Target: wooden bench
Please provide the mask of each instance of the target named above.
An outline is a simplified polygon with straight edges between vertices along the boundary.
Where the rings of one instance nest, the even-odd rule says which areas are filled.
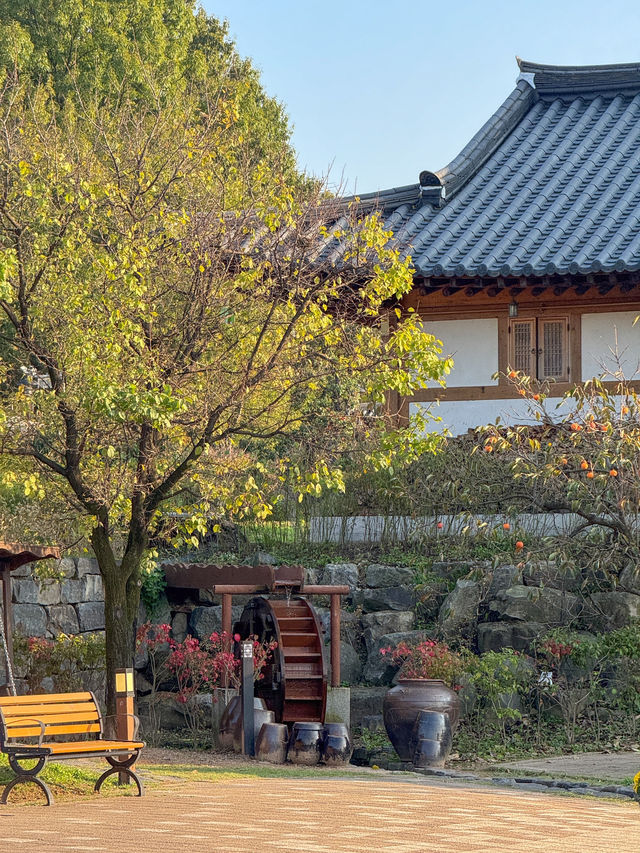
[[[0,752],[6,754],[10,765],[16,776],[7,784],[0,799],[0,804],[6,804],[10,792],[17,785],[24,782],[33,782],[44,791],[49,806],[54,801],[51,792],[38,775],[51,757],[57,761],[93,757],[104,757],[111,766],[97,780],[94,790],[98,792],[106,778],[116,773],[125,774],[135,782],[140,797],[143,793],[143,785],[132,767],[145,743],[138,741],[108,740],[103,738],[103,720],[93,693],[89,692],[0,697]],[[35,765],[30,768],[23,767],[22,762],[32,763],[35,759]],[[137,735],[138,718],[135,722],[134,739]]]

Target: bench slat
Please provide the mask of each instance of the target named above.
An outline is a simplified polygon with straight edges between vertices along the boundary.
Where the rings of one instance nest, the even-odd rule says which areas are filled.
[[[99,723],[75,723],[77,724],[45,726],[45,736],[61,735],[85,733],[100,733],[101,728]],[[11,728],[8,733],[8,738],[40,737],[41,732],[40,726],[35,725],[31,726],[25,725],[21,727],[17,726]]]
[[[82,714],[84,719],[99,719],[99,714],[94,702],[88,703],[71,703],[67,705],[62,704],[40,705],[30,705],[26,707],[16,706],[10,709],[0,709],[2,717],[7,725],[11,725],[14,720],[28,717],[42,719],[53,716],[59,715]]]
[[[131,742],[121,741],[104,741],[99,739],[85,742],[73,742],[49,743],[44,745],[52,750],[52,754],[61,755],[66,753],[111,751],[124,750],[128,749],[132,751],[143,748],[144,743],[140,741]]]
[[[89,691],[83,691],[85,692],[49,694],[38,694],[19,696],[0,697],[0,708],[10,707],[14,705],[51,704],[85,701],[93,703],[93,696]]]
[[[37,721],[42,722],[45,726],[69,723],[94,723],[99,721],[99,714],[83,712],[81,713],[59,714],[42,714],[38,715],[17,717],[11,720],[5,721],[5,729],[10,737],[14,727],[34,726]]]

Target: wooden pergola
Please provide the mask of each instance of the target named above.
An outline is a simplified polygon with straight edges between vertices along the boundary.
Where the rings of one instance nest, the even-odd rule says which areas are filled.
[[[6,642],[6,654],[13,669],[13,621],[11,572],[23,565],[45,559],[60,559],[60,548],[51,546],[27,545],[23,543],[8,543],[0,541],[0,579],[2,583],[3,622]]]
[[[168,587],[183,589],[204,589],[221,596],[222,610],[222,630],[230,636],[232,629],[232,595],[270,594],[281,595],[330,595],[331,680],[331,687],[340,686],[340,597],[349,594],[349,587],[345,585],[321,585],[305,583],[305,569],[301,566],[280,566],[260,565],[256,566],[176,563],[163,565]]]

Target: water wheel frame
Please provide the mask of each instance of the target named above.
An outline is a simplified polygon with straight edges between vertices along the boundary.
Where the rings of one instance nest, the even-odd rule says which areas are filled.
[[[324,722],[326,707],[327,681],[327,669],[321,623],[312,605],[303,597],[297,597],[270,599],[257,596],[247,603],[234,629],[243,639],[255,634],[262,643],[275,640],[278,644],[270,662],[263,669],[263,678],[255,683],[255,695],[265,701],[268,709],[273,711],[277,722]]]

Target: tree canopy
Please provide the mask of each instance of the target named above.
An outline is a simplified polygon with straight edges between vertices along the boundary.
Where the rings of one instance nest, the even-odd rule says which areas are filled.
[[[178,1],[71,3],[16,5],[10,24],[24,35],[19,61],[7,68],[0,104],[0,269],[1,355],[0,464],[8,516],[25,494],[55,518],[57,533],[87,539],[97,557],[104,582],[108,673],[131,662],[141,577],[151,539],[168,511],[180,511],[192,533],[211,516],[270,512],[269,481],[290,477],[291,460],[281,452],[266,464],[258,449],[277,440],[304,447],[304,467],[295,467],[294,487],[300,492],[342,487],[339,456],[359,445],[379,465],[401,450],[434,447],[431,437],[389,431],[384,406],[391,392],[406,393],[442,377],[447,365],[415,316],[393,308],[412,283],[411,263],[393,251],[375,216],[362,220],[342,204],[335,211],[319,189],[295,175],[284,117],[276,104],[264,95],[250,66],[239,61],[218,23]],[[338,262],[323,261],[322,246],[336,233],[345,249]],[[37,520],[31,504],[21,520],[25,535]],[[54,44],[53,26],[65,14],[65,38]],[[202,44],[203,70],[187,45]],[[381,313],[391,316],[388,334],[379,323]],[[5,22],[14,7],[0,5]],[[270,136],[269,114],[279,120]]]

